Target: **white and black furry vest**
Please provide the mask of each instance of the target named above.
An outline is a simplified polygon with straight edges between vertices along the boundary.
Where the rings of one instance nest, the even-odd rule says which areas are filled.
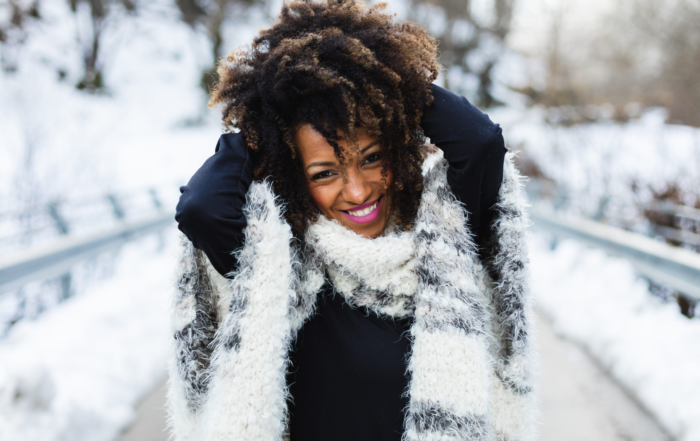
[[[299,328],[314,312],[316,297],[325,280],[330,280],[350,305],[363,306],[383,315],[412,317],[408,396],[411,401],[405,411],[404,441],[534,441],[537,436],[537,398],[533,392],[535,360],[533,345],[527,250],[525,240],[528,221],[520,177],[509,152],[506,158],[491,240],[479,260],[466,225],[466,214],[449,189],[446,179],[447,163],[437,156],[426,161],[424,191],[413,231],[405,233],[389,233],[376,240],[386,245],[363,251],[388,264],[358,266],[349,259],[327,251],[347,247],[347,254],[354,256],[352,232],[325,219],[310,227],[307,237],[308,246],[302,250],[293,245],[291,230],[268,183],[254,183],[247,193],[245,245],[238,256],[239,267],[232,281],[224,278],[211,266],[206,256],[183,237],[184,248],[172,310],[174,339],[168,395],[169,421],[176,441],[279,441],[287,439],[287,384],[288,352]]]

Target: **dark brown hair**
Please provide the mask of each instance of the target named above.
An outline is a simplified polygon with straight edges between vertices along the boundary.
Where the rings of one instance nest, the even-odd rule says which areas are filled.
[[[391,15],[383,12],[386,3],[370,6],[353,0],[295,0],[284,4],[278,21],[255,38],[252,47],[235,51],[219,64],[220,81],[212,92],[210,104],[224,103],[223,120],[228,131],[240,130],[254,153],[255,179],[271,178],[274,191],[287,204],[286,217],[296,237],[302,237],[309,222],[317,220],[318,212],[308,192],[306,177],[296,158],[294,139],[295,129],[302,124],[310,124],[333,146],[340,162],[344,161],[343,153],[337,144],[339,131],[353,141],[358,127],[380,140],[384,149],[384,174],[389,167],[394,175],[394,185],[390,189],[397,221],[405,228],[410,227],[415,218],[422,190],[421,149],[425,140],[420,124],[423,108],[433,100],[429,83],[436,78],[440,67],[436,57],[437,43],[422,27],[412,23],[396,23]]]

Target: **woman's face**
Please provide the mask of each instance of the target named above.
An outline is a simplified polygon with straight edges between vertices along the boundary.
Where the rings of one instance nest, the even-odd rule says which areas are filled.
[[[348,141],[342,138],[337,142],[343,153],[344,161],[342,167],[332,148],[324,137],[310,125],[306,124],[298,128],[295,135],[295,140],[311,196],[320,212],[329,219],[334,219],[356,233],[373,239],[382,233],[388,222],[391,211],[391,203],[388,189],[393,183],[392,173],[388,169],[386,177],[382,177],[382,146],[377,139],[368,135],[362,130],[357,131],[357,146],[349,145]]]

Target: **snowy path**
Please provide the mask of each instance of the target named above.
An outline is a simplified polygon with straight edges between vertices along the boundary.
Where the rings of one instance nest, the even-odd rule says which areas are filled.
[[[607,255],[604,251],[587,247],[573,240],[561,240],[553,251],[545,237],[537,235],[532,242],[530,251],[534,299],[542,313],[551,319],[556,333],[581,346],[627,391],[650,412],[669,434],[679,441],[700,441],[700,345],[700,320],[690,320],[681,315],[675,302],[665,302],[649,293],[648,283],[639,277],[632,266],[623,259]],[[608,397],[601,402],[607,405]]]
[[[555,335],[550,323],[541,316],[538,329],[542,370],[542,416],[541,441],[627,441],[664,441],[669,439],[645,412],[640,409],[578,346]],[[138,405],[136,421],[118,441],[166,441],[164,404],[165,398],[165,383],[163,382]]]
[[[541,314],[538,323],[539,350],[541,362],[541,384],[542,416],[541,441],[614,441],[618,440],[651,441],[660,441],[669,439],[646,413],[639,408],[605,372],[577,345],[558,336],[554,332],[551,324]]]
[[[166,390],[165,379],[158,385],[159,386],[140,402],[136,409],[137,414],[132,425],[128,428],[118,441],[168,441],[168,433],[165,429],[165,424],[166,412],[164,408],[166,396]]]

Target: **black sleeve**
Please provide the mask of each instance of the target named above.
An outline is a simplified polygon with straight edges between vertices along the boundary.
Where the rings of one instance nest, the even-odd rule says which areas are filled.
[[[178,227],[189,239],[195,247],[205,252],[215,269],[224,276],[236,268],[237,262],[231,253],[243,245],[244,236],[243,231],[246,226],[246,220],[242,211],[247,191],[252,181],[252,158],[241,134],[224,134],[219,139],[215,152],[192,177],[186,186],[180,187],[181,195],[176,210],[175,218],[178,223]]]
[[[432,88],[434,99],[433,105],[425,107],[421,126],[433,144],[440,148],[449,164],[447,179],[454,194],[465,206],[468,213],[468,223],[477,245],[485,244],[495,212],[491,208],[496,203],[503,175],[503,165],[506,149],[500,126],[492,122],[488,117],[465,98],[433,84]]]

